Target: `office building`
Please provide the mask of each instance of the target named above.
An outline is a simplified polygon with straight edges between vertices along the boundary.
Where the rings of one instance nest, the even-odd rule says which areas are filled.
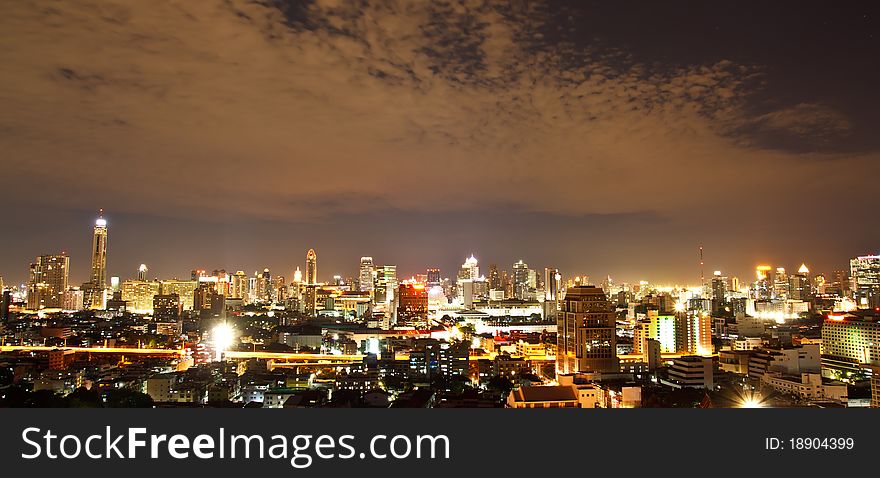
[[[373,259],[372,257],[361,257],[360,261],[358,290],[367,293],[372,294],[375,285],[374,280],[375,273]]]
[[[570,374],[594,372],[606,372],[615,373],[619,372],[619,364],[616,352],[616,325],[614,308],[602,289],[594,286],[576,286],[567,289],[557,319],[557,374]]]
[[[168,295],[155,295],[153,298],[153,304],[152,308],[154,320],[161,322],[175,322],[181,318],[182,309],[180,298],[177,294],[170,294]]]
[[[880,255],[870,255],[857,257],[850,260],[850,272],[854,288],[853,295],[859,308],[875,308],[880,307]]]
[[[853,375],[857,376],[864,374],[868,365],[880,365],[880,313],[869,309],[850,313],[830,314],[824,322],[821,330],[822,370],[823,376],[836,379],[845,379]]]
[[[37,257],[30,267],[30,275],[28,284],[27,309],[36,310],[47,308],[63,308],[63,294],[68,289],[69,267],[69,257],[64,253],[56,255],[44,255]]]
[[[427,327],[428,315],[428,295],[427,290],[423,284],[401,283],[398,289],[396,314],[397,316],[397,325],[420,327]]]

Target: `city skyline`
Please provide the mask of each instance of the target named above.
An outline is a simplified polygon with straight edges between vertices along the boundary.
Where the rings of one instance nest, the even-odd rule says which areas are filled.
[[[591,283],[599,285],[608,275],[617,282],[635,284],[644,280],[656,285],[699,286],[703,278],[706,284],[715,271],[721,271],[724,276],[737,277],[747,282],[754,278],[755,266],[764,265],[784,268],[792,272],[796,271],[800,264],[807,264],[813,273],[822,273],[829,275],[836,270],[848,271],[850,258],[859,256],[874,255],[874,253],[854,254],[847,258],[837,267],[825,270],[818,269],[808,260],[782,264],[772,261],[756,261],[752,264],[723,269],[713,268],[710,261],[701,266],[699,247],[696,252],[693,271],[694,277],[682,281],[661,277],[650,278],[645,276],[629,279],[614,274],[579,270],[564,270],[566,277],[585,276],[590,278]],[[124,268],[114,263],[112,249],[108,254],[106,242],[113,243],[113,239],[102,239],[103,254],[111,259],[104,258],[105,266],[110,272],[106,273],[105,282],[112,276],[123,280],[134,279],[147,272],[147,278],[182,279],[187,278],[193,270],[201,269],[214,270],[225,270],[230,274],[242,269],[247,275],[252,268],[255,274],[265,268],[277,275],[284,276],[290,283],[296,269],[307,270],[308,253],[318,249],[309,247],[306,254],[302,254],[299,263],[292,259],[293,265],[288,267],[275,267],[268,265],[245,267],[238,265],[195,264],[187,266],[179,265],[170,271],[157,270],[151,264],[162,261],[149,262],[131,261],[134,267],[121,273],[114,273]],[[516,261],[523,261],[535,270],[542,270],[546,267],[560,268],[554,265],[541,264],[524,259],[524,255],[506,262],[484,259],[484,254],[471,253],[459,255],[458,264],[439,268],[441,276],[454,279],[462,261],[466,261],[475,256],[481,265],[483,276],[488,277],[489,265],[496,265],[503,270],[509,271],[515,269]],[[338,275],[345,279],[357,279],[360,275],[361,260],[373,256],[361,256],[354,265],[345,265],[339,258],[323,255],[321,259],[324,276],[317,274],[316,283],[329,283],[331,278]],[[427,270],[436,267],[436,263],[426,263],[420,268],[405,269],[391,258],[384,261],[375,261],[373,265],[391,264],[397,266],[398,276],[401,280],[417,275],[425,274]],[[92,265],[86,260],[85,274],[75,267],[69,267],[71,285],[94,281]],[[112,227],[101,209],[95,219],[95,231],[102,230],[105,238]],[[26,271],[21,281],[15,280],[15,274],[4,275],[0,269],[0,275],[8,285],[25,284],[28,278]],[[55,251],[44,251],[32,257],[38,257],[55,254],[63,254],[72,259],[79,255],[67,249],[60,249]],[[328,271],[324,261],[342,266]],[[142,266],[149,266],[149,271],[141,271]],[[101,236],[93,234],[93,241]],[[128,259],[123,258],[124,263],[129,263]],[[741,270],[739,274],[732,271]]]
[[[0,275],[21,283],[34,256],[66,250],[72,255],[72,277],[84,282],[89,246],[80,229],[100,206],[112,209],[116,233],[109,246],[108,274],[124,277],[146,262],[153,274],[179,276],[192,267],[269,268],[290,274],[307,248],[317,249],[325,271],[353,271],[362,255],[412,272],[434,266],[448,271],[473,252],[485,264],[517,261],[628,281],[697,282],[697,247],[705,246],[707,268],[744,277],[757,262],[795,267],[805,260],[817,272],[843,268],[850,257],[877,253],[880,224],[874,220],[880,145],[877,134],[877,5],[851,4],[829,8],[808,2],[740,3],[736,7],[675,2],[635,9],[619,4],[534,2],[506,8],[492,2],[424,3],[369,2],[361,5],[276,0],[268,2],[96,2],[94,7],[58,1],[50,7],[13,1],[0,7],[0,63],[8,67],[0,82],[0,147],[4,152],[2,200],[11,232],[3,235]]]

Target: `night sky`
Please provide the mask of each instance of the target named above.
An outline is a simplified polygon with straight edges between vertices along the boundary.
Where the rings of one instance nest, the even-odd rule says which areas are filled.
[[[87,279],[91,226],[99,208],[107,209],[109,274],[129,278],[143,261],[155,277],[188,276],[191,268],[255,271],[267,266],[286,277],[315,247],[321,281],[335,274],[354,276],[361,255],[398,265],[401,277],[438,265],[450,277],[468,254],[508,267],[520,257],[536,269],[555,265],[565,274],[611,275],[618,281],[699,282],[698,246],[705,246],[707,275],[716,269],[745,278],[760,261],[795,269],[804,260],[816,272],[846,267],[848,257],[880,252],[880,31],[878,2],[427,2],[84,0],[0,3],[0,189],[4,218],[0,239],[0,274],[9,282],[26,280],[28,265],[37,254],[69,251],[74,284]]]

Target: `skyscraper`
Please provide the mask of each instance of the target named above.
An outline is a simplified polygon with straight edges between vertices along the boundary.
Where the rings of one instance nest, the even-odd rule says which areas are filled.
[[[61,308],[63,304],[63,295],[68,286],[69,268],[69,257],[63,253],[58,255],[44,255],[37,257],[35,261],[30,267],[30,276],[28,286],[27,307],[31,310],[37,310],[45,308]]]
[[[309,249],[307,253],[305,272],[305,280],[303,298],[303,311],[308,315],[315,315],[317,311],[317,258],[314,249]]]
[[[107,239],[108,235],[107,222],[103,215],[103,209],[101,209],[99,217],[95,223],[93,234],[93,240],[90,282],[98,289],[104,289],[106,286],[106,269]]]
[[[788,298],[795,300],[808,300],[812,294],[812,282],[810,276],[810,272],[806,265],[802,264],[797,273],[791,274],[788,279],[789,284],[788,289]]]
[[[396,265],[384,265],[377,269],[376,284],[374,291],[374,301],[378,303],[392,302],[396,292],[398,282],[397,277]]]
[[[472,253],[465,261],[462,265],[458,275],[458,279],[475,279],[479,277],[479,268],[478,261]]]
[[[850,260],[850,270],[854,288],[854,297],[859,308],[873,308],[880,307],[880,255],[870,255],[857,257]]]
[[[374,266],[372,257],[365,256],[360,258],[359,277],[359,281],[358,290],[362,292],[367,292],[371,293],[374,289]]]
[[[305,276],[305,284],[317,284],[317,258],[314,249],[309,249],[307,253],[306,261]]]
[[[93,238],[90,280],[83,285],[85,307],[93,309],[104,309],[107,284],[106,269],[107,243],[108,231],[106,219],[103,216],[103,209],[100,209],[99,217],[95,222],[93,233]]]
[[[529,281],[530,277],[528,265],[521,260],[513,264],[513,281],[514,297],[521,300],[526,299],[529,291]]]
[[[405,283],[399,285],[396,315],[398,325],[421,327],[426,327],[428,318],[428,294],[425,286],[418,284]]]
[[[561,291],[561,276],[558,269],[554,268],[544,268],[544,295],[546,301],[554,301],[558,299]]]
[[[243,299],[246,297],[247,293],[248,282],[246,274],[244,271],[238,271],[231,277],[230,298]]]
[[[426,278],[426,283],[428,287],[433,287],[440,286],[441,280],[440,269],[436,268],[428,268],[426,272],[427,280]]]
[[[597,372],[616,373],[620,371],[616,348],[616,325],[614,308],[602,289],[594,286],[576,286],[567,289],[557,320],[557,373],[568,374]]]

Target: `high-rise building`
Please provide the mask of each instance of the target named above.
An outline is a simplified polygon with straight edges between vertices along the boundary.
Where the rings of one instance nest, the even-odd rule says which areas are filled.
[[[408,326],[423,327],[427,325],[428,317],[428,292],[424,285],[408,283],[403,283],[399,285],[397,299],[397,324]]]
[[[479,268],[478,261],[473,254],[466,259],[461,268],[459,272],[458,279],[469,279],[473,280],[479,277]]]
[[[374,289],[374,278],[375,272],[374,270],[373,257],[365,256],[360,259],[358,291],[372,293]]]
[[[12,292],[4,289],[0,291],[0,323],[7,323],[11,320],[11,315],[10,310],[12,302]]]
[[[727,278],[721,275],[721,271],[715,271],[710,282],[711,289],[712,311],[716,312],[722,310],[727,303],[726,295],[727,289]]]
[[[305,282],[303,286],[303,310],[307,315],[314,316],[317,312],[317,258],[314,249],[309,249],[307,253],[305,269]]]
[[[379,303],[393,302],[398,284],[396,265],[384,265],[378,268],[377,267],[376,284],[374,291],[374,302]]]
[[[824,322],[821,331],[822,372],[824,376],[832,378],[844,378],[852,374],[860,374],[864,369],[866,365],[880,365],[880,313],[870,310],[862,310],[846,314],[830,314]]]
[[[316,253],[313,249],[309,249],[307,253],[306,261],[305,274],[305,284],[318,284],[317,275],[317,260]]]
[[[177,294],[171,294],[167,295],[155,295],[153,298],[153,303],[152,307],[154,320],[160,322],[175,322],[181,318],[182,308],[180,298]]]
[[[498,268],[497,264],[492,263],[489,267],[488,284],[489,290],[503,290],[504,286],[502,282],[501,275]]]
[[[554,301],[559,298],[561,290],[561,275],[558,269],[554,268],[544,268],[544,291],[545,301]]]
[[[802,264],[797,273],[791,274],[788,279],[788,298],[794,300],[799,300],[804,301],[809,300],[812,295],[812,282],[810,276],[810,272],[806,265]]]
[[[196,311],[201,319],[208,319],[225,318],[225,297],[217,293],[213,285],[208,282],[200,282],[194,293],[194,311]]]
[[[436,268],[428,268],[426,272],[426,283],[428,287],[436,287],[441,285],[441,278],[440,269]]]
[[[161,295],[168,295],[177,294],[180,300],[182,310],[194,310],[194,297],[195,291],[199,284],[198,280],[163,280],[161,282],[160,291]]]
[[[527,298],[529,290],[530,274],[530,270],[527,264],[522,261],[524,260],[520,260],[513,264],[513,293],[514,297],[521,300],[525,300]]]
[[[619,363],[616,353],[616,325],[614,308],[602,289],[594,286],[576,286],[567,289],[562,303],[562,307],[557,316],[557,373],[566,374],[597,372],[616,373],[620,371]]]
[[[103,216],[103,209],[100,209],[99,217],[95,222],[93,233],[93,240],[91,252],[91,267],[90,278],[88,282],[83,284],[85,307],[92,309],[104,309],[106,298],[107,281],[106,270],[108,229],[106,220]]]
[[[31,310],[37,310],[45,308],[63,308],[63,295],[68,286],[69,268],[69,257],[64,253],[56,255],[44,255],[37,257],[35,261],[30,267],[30,276],[28,286],[27,308]]]
[[[285,277],[280,275],[272,277],[271,284],[271,288],[272,294],[271,301],[277,303],[283,303],[287,298],[287,290]]]
[[[153,312],[153,300],[154,296],[159,295],[161,290],[161,283],[157,281],[125,280],[121,286],[121,299],[126,302],[126,308],[130,311],[144,314]]]
[[[756,281],[753,286],[753,298],[757,300],[770,300],[773,295],[773,287],[772,270],[771,266],[761,265],[756,268]]]
[[[93,232],[93,240],[90,282],[98,288],[102,289],[106,287],[106,269],[107,247],[107,239],[108,235],[107,222],[103,215],[103,210],[101,210],[99,217],[96,221]]]
[[[84,305],[84,294],[82,289],[78,287],[70,287],[63,293],[63,300],[62,309],[66,311],[79,311],[83,309]]]
[[[238,271],[232,275],[230,287],[230,298],[243,299],[247,297],[247,290],[248,282],[246,273],[243,271]]]
[[[137,280],[140,281],[146,281],[147,279],[147,275],[148,269],[146,265],[147,264],[141,264],[138,269],[137,274]]]
[[[875,308],[880,307],[880,255],[870,255],[857,257],[850,260],[850,271],[854,288],[853,291],[853,296],[859,308]]]
[[[773,298],[784,300],[788,298],[788,277],[785,268],[778,267],[773,277]]]

